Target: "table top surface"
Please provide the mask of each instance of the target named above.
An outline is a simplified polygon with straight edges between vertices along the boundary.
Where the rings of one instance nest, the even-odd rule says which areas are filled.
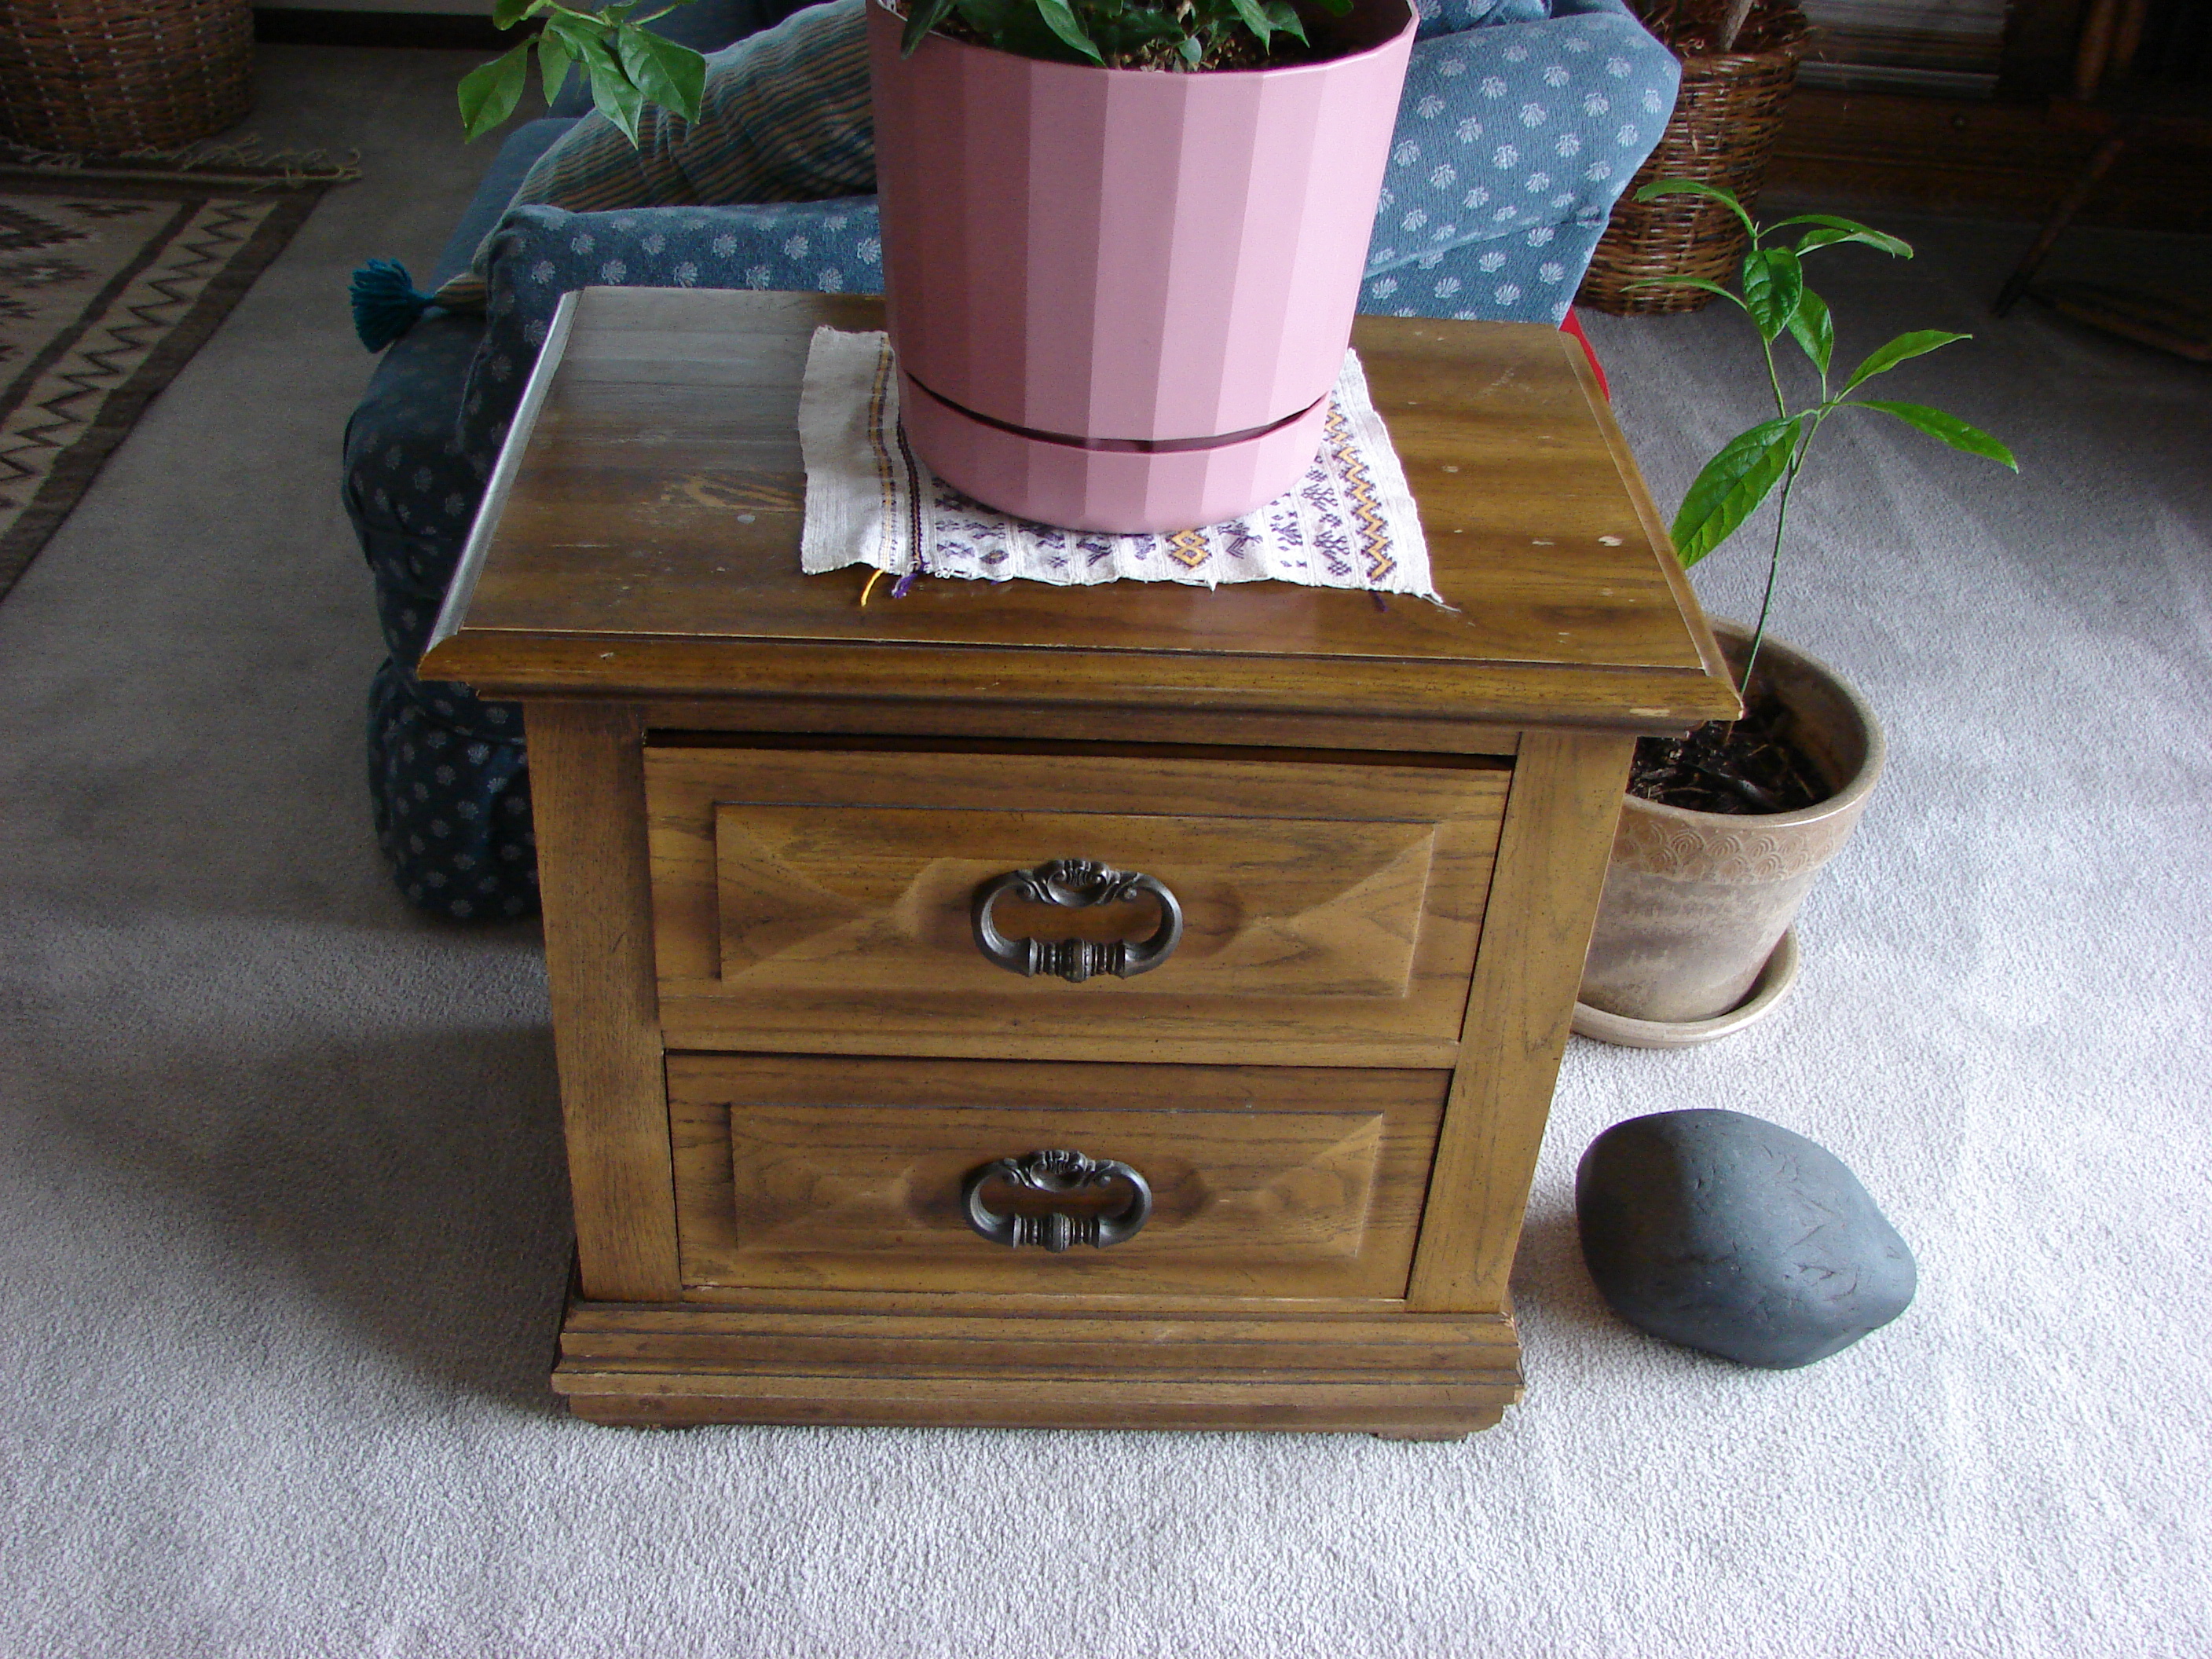
[[[802,575],[799,556],[805,488],[795,417],[807,343],[815,327],[880,328],[881,301],[854,295],[594,288],[569,297],[530,382],[422,672],[499,695],[945,696],[1492,720],[1563,720],[1630,729],[1673,730],[1736,712],[1717,649],[1668,546],[1661,521],[1577,344],[1543,326],[1361,317],[1352,338],[1419,507],[1443,607],[1419,599],[1263,582],[1206,587],[1124,582],[1087,587],[921,580],[895,601],[884,583],[863,607],[864,568]]]

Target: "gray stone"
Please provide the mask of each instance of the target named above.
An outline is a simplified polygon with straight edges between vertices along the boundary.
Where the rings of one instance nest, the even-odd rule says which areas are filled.
[[[1898,1316],[1911,1301],[1917,1282],[1911,1251],[1850,1170],[1829,1151],[1790,1130],[1741,1113],[1704,1109],[1655,1114],[1614,1125],[1592,1142],[1577,1169],[1577,1204],[1584,1260],[1602,1295],[1621,1317],[1656,1336],[1753,1366],[1790,1370],[1831,1356]]]

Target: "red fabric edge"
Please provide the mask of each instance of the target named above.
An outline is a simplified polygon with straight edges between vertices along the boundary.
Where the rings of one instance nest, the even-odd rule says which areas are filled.
[[[1596,378],[1601,391],[1609,402],[1610,395],[1609,384],[1605,372],[1588,337],[1573,312],[1570,309],[1560,325],[1561,331],[1571,335],[1581,346]]]

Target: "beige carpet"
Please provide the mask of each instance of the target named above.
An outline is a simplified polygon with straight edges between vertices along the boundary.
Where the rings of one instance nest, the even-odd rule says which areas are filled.
[[[1886,423],[1838,433],[1831,468],[1806,494],[1780,630],[1851,672],[1887,720],[1893,765],[1850,851],[1807,911],[1802,989],[1772,1023],[1723,1045],[1671,1056],[1572,1046],[1517,1270],[1532,1387],[1501,1428],[1456,1446],[1306,1437],[592,1428],[559,1416],[543,1385],[567,1250],[550,1045],[533,932],[447,929],[410,916],[377,867],[361,777],[361,694],[378,653],[367,580],[337,506],[338,432],[368,370],[345,322],[345,274],[372,252],[425,268],[487,155],[452,142],[456,55],[269,49],[258,125],[271,142],[362,144],[365,182],[333,193],[135,429],[0,615],[0,1656],[1198,1656],[1627,1659],[1972,1655],[2191,1659],[2212,1650],[2207,1091],[2212,910],[2203,872],[2212,787],[2212,380],[2027,308],[1995,325],[1982,312],[2027,230],[1924,224],[1914,266],[1838,253],[1829,288],[1850,349],[1903,326],[1962,326],[1982,337],[1896,382],[2005,436],[2023,459],[2019,481]],[[1695,1104],[1751,1110],[1821,1140],[1856,1169],[1918,1253],[1921,1297],[1895,1326],[1802,1373],[1752,1373],[1656,1345],[1607,1316],[1578,1264],[1570,1213],[1573,1161],[1601,1127],[1641,1111]],[[1758,413],[1737,319],[1593,325],[1656,488],[1671,499],[1705,450]],[[1716,610],[1749,604],[1754,562],[1732,549],[1699,573]]]

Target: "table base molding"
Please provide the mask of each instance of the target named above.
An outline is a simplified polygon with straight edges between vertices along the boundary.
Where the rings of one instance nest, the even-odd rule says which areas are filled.
[[[787,1308],[590,1302],[569,1301],[553,1384],[576,1416],[603,1424],[668,1428],[718,1423],[810,1425],[1365,1431],[1404,1439],[1455,1438],[1494,1425],[1522,1393],[1519,1342],[1511,1317],[1499,1315],[1336,1314],[1163,1317],[1136,1314],[1049,1315],[1009,1320],[1002,1310],[932,1315],[898,1310],[794,1311]]]

